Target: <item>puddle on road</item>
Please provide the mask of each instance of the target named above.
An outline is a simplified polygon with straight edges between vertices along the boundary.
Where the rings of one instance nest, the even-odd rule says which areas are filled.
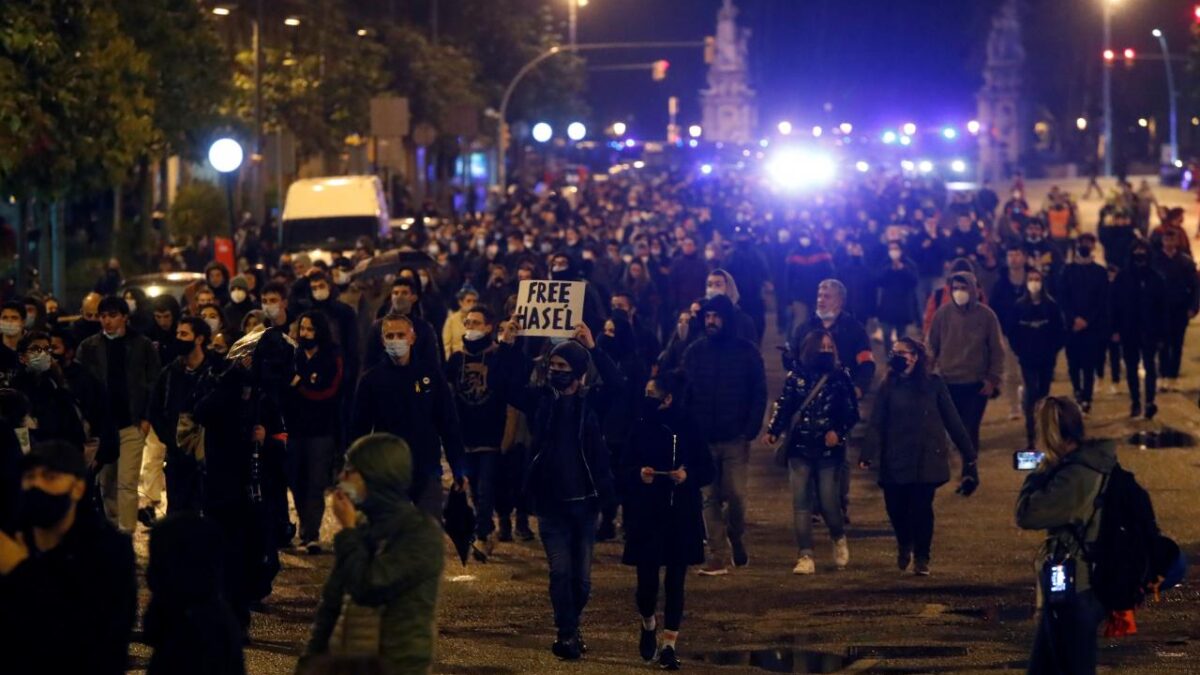
[[[852,646],[841,653],[793,648],[750,650],[724,650],[691,655],[696,661],[721,666],[746,666],[767,672],[780,673],[837,673],[864,659],[882,660],[897,659],[929,659],[962,657],[970,653],[967,647],[924,645],[899,645],[895,646]]]
[[[1130,444],[1145,449],[1153,449],[1187,447],[1192,447],[1196,445],[1195,439],[1191,434],[1169,427],[1163,427],[1158,430],[1145,430],[1134,433],[1128,440]]]

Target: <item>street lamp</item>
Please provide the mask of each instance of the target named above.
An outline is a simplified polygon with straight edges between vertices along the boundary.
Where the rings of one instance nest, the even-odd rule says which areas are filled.
[[[588,5],[588,0],[567,0],[569,11],[569,44],[574,47],[577,43],[578,9]]]
[[[912,136],[916,134],[917,128],[915,123],[911,122],[904,124],[902,129],[905,135]]]
[[[1077,129],[1081,131],[1085,131],[1088,127],[1088,123],[1087,119],[1083,117],[1079,117],[1076,121],[1076,125]]]
[[[703,130],[701,126],[696,124],[692,124],[694,125],[689,126],[688,132],[690,137],[694,139],[698,139],[702,136]]]
[[[1173,165],[1178,159],[1178,132],[1177,99],[1173,74],[1173,70],[1166,39],[1162,31],[1156,28],[1152,32],[1152,36],[1158,39],[1163,55],[1167,79],[1169,102],[1169,128],[1171,151],[1171,160]]]
[[[618,122],[613,123],[612,128],[613,134],[618,137],[622,136],[626,133],[627,129],[627,125],[623,122],[618,121]]]
[[[823,132],[822,126],[814,126],[811,131],[814,138],[818,138],[822,136]]]
[[[228,16],[231,12],[230,8],[223,6],[216,6],[211,10],[212,14],[219,16]]]
[[[532,138],[539,143],[545,143],[552,139],[553,131],[551,125],[545,122],[538,122],[532,129]]]
[[[586,137],[587,131],[586,127],[583,123],[577,122],[573,122],[568,125],[567,134],[569,139],[577,142],[582,140]]]
[[[284,19],[284,25],[291,27],[296,27],[300,26],[301,22],[299,18],[294,16],[290,16]]]
[[[793,129],[792,124],[788,121],[785,120],[778,123],[777,128],[778,132],[782,135],[790,135]]]
[[[970,134],[974,135],[978,135],[982,126],[978,120],[970,120],[967,124],[967,129]]]
[[[244,150],[239,142],[231,138],[225,137],[217,140],[211,145],[208,151],[208,159],[213,168],[221,174],[226,187],[227,206],[230,229],[230,236],[233,236],[236,226],[233,193],[235,178],[234,174],[242,165],[244,158]]]

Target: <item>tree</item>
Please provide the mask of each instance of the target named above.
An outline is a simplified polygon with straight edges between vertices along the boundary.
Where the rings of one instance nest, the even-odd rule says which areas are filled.
[[[229,225],[225,207],[226,195],[216,186],[208,182],[196,181],[181,187],[168,214],[168,223],[170,232],[173,237],[198,239],[207,236],[226,235]]]

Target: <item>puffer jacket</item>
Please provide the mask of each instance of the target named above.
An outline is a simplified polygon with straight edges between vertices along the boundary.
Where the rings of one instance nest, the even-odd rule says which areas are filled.
[[[1068,553],[1077,560],[1083,558],[1079,535],[1082,531],[1084,543],[1092,543],[1098,538],[1103,510],[1096,511],[1096,499],[1101,489],[1105,475],[1112,471],[1117,462],[1115,443],[1111,440],[1086,440],[1078,450],[1069,454],[1055,466],[1037,470],[1027,476],[1019,494],[1016,506],[1016,523],[1020,528],[1030,530],[1046,530],[1047,536],[1039,550],[1035,565],[1039,578],[1043,561],[1053,552]],[[1082,592],[1091,588],[1087,564],[1077,564],[1076,569],[1076,592]]]
[[[846,370],[841,368],[830,371],[824,384],[807,406],[800,408],[825,373],[815,369],[802,368],[788,374],[783,391],[776,403],[768,428],[768,434],[779,436],[785,431],[789,432],[787,456],[812,460],[826,458],[842,460],[844,456],[847,436],[859,419],[859,414],[854,387]],[[832,430],[839,436],[839,444],[829,448],[825,442],[826,433]]]
[[[408,496],[412,478],[412,457],[404,440],[384,437],[380,441],[362,443],[353,449],[347,459],[362,476],[367,488],[359,526],[344,529],[334,537],[335,564],[324,587],[304,659],[319,654],[377,654],[397,673],[427,673],[432,666],[435,634],[434,622],[439,581],[445,560],[441,529],[433,520],[419,511]]]
[[[723,330],[716,336],[707,335],[688,347],[683,357],[683,367],[689,382],[687,408],[692,415],[702,438],[708,443],[755,439],[761,429],[766,405],[766,388],[764,364],[758,348],[752,343],[735,335],[733,305],[727,296],[717,296],[707,303],[705,311],[715,311],[724,318]]]
[[[947,434],[963,457],[964,474],[977,478],[974,466],[977,453],[942,380],[937,375],[921,378],[892,376],[885,381],[874,404],[861,459],[866,462],[879,464],[879,484],[884,485],[927,484],[945,484],[950,478]]]

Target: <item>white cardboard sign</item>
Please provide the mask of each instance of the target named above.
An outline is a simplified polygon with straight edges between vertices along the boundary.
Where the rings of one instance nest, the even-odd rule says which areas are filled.
[[[587,281],[522,280],[519,285],[515,317],[520,335],[532,337],[553,337],[569,338],[574,335],[576,326],[583,322],[583,310]]]

